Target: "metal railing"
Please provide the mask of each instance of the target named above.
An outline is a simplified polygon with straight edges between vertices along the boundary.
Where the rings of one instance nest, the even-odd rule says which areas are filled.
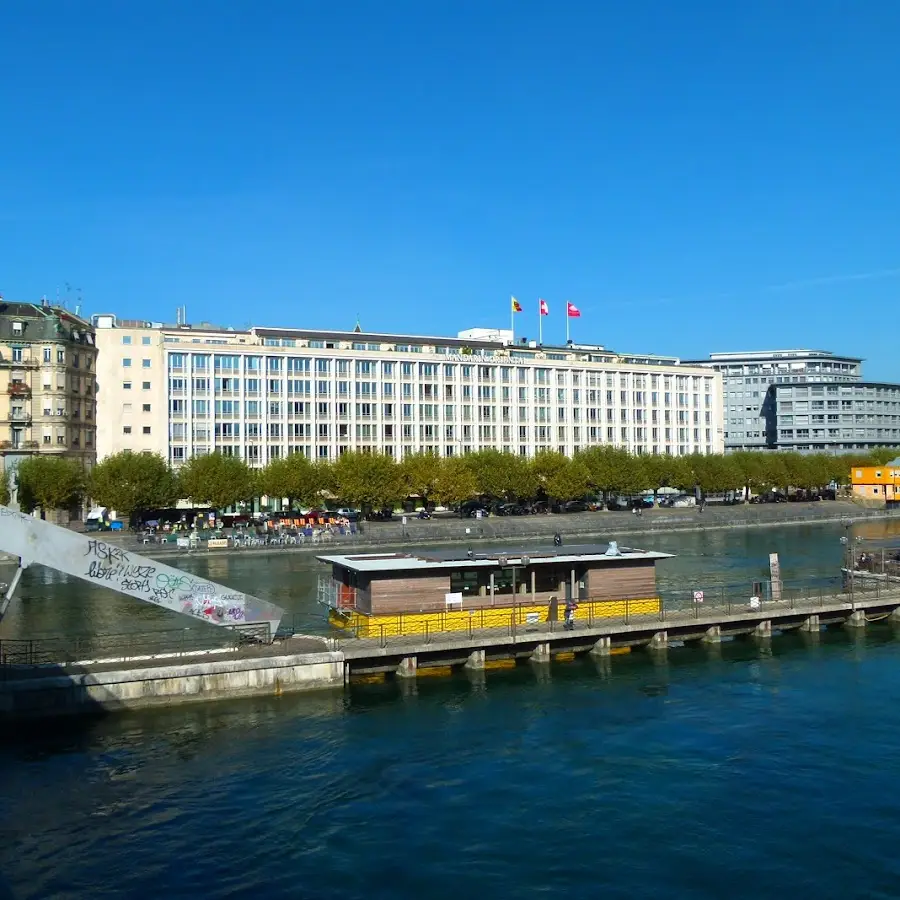
[[[711,590],[689,590],[663,591],[658,598],[610,597],[580,599],[572,623],[565,622],[564,603],[560,600],[558,620],[547,616],[537,620],[523,608],[537,605],[526,601],[499,619],[497,608],[486,607],[468,610],[470,617],[462,628],[448,628],[438,612],[431,614],[436,621],[421,621],[422,614],[397,615],[384,622],[361,623],[343,631],[344,636],[334,639],[334,648],[346,651],[408,645],[428,645],[481,638],[492,640],[554,634],[626,626],[682,624],[712,616],[740,616],[764,619],[773,614],[822,609],[838,604],[852,608],[865,601],[895,600],[900,605],[900,585],[839,583],[835,580],[804,584],[764,584],[763,596],[754,596],[749,586],[721,585]]]
[[[859,521],[889,517],[893,510],[854,509],[849,515],[846,509],[829,510],[827,501],[806,507],[804,512],[788,514],[780,510],[762,513],[744,508],[681,513],[662,512],[636,516],[623,512],[597,512],[552,515],[546,514],[518,517],[493,517],[482,519],[442,518],[420,521],[411,513],[405,526],[399,521],[368,523],[343,531],[326,532],[312,539],[308,536],[295,541],[273,538],[271,534],[259,536],[259,540],[231,542],[237,549],[293,547],[327,541],[358,547],[394,544],[419,545],[458,541],[519,540],[545,540],[556,530],[570,542],[600,534],[627,535],[638,543],[643,535],[713,528],[749,528],[776,525],[839,522],[847,526]]]
[[[52,636],[29,639],[0,639],[0,677],[12,678],[19,667],[52,666],[69,666],[83,664],[123,663],[206,655],[232,653],[244,647],[269,643],[271,639],[269,625],[224,626],[212,633],[206,628],[192,628],[139,633],[101,634],[85,636]]]

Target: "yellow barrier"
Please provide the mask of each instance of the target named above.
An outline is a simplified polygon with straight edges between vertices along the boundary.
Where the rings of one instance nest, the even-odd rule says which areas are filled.
[[[489,607],[473,610],[453,610],[395,615],[367,615],[354,612],[344,615],[331,611],[329,621],[335,627],[350,631],[360,638],[397,637],[407,635],[512,627],[513,622],[519,627],[550,622],[548,604],[512,607]],[[659,614],[661,606],[659,597],[622,600],[580,601],[576,615],[576,623],[582,624],[599,619]]]

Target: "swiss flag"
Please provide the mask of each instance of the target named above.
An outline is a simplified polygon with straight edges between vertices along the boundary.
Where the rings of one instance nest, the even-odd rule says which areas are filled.
[[[547,303],[544,299],[539,299],[539,312],[541,316],[549,315],[549,308]]]
[[[571,318],[576,318],[581,316],[581,312],[575,305],[568,301],[567,306],[567,316]]]

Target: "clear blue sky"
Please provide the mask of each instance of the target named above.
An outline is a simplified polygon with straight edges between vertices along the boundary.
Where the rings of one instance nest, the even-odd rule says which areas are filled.
[[[552,304],[544,340],[564,339],[563,301],[583,309],[572,336],[624,350],[695,356],[718,350],[809,345],[864,355],[872,379],[900,380],[893,323],[900,280],[900,4],[893,0],[548,2],[533,0],[349,0],[345,3],[206,0],[6,0],[0,14],[0,289],[7,299],[52,298],[67,282],[83,291],[86,311],[171,321],[183,303],[191,320],[350,329],[358,311],[365,329],[450,334],[473,325],[509,326],[509,294],[521,299],[518,333],[535,337],[537,297]]]

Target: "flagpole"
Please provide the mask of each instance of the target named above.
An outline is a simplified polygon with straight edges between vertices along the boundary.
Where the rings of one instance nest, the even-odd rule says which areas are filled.
[[[539,339],[538,343],[539,347],[542,346],[542,319],[543,319],[541,303],[539,298]]]
[[[511,344],[515,345],[515,329],[514,325],[515,319],[515,310],[513,298],[511,296],[510,300],[511,322],[511,329],[512,335]]]
[[[567,302],[566,309],[566,345],[568,346],[570,340],[569,325],[570,320],[568,304]]]

